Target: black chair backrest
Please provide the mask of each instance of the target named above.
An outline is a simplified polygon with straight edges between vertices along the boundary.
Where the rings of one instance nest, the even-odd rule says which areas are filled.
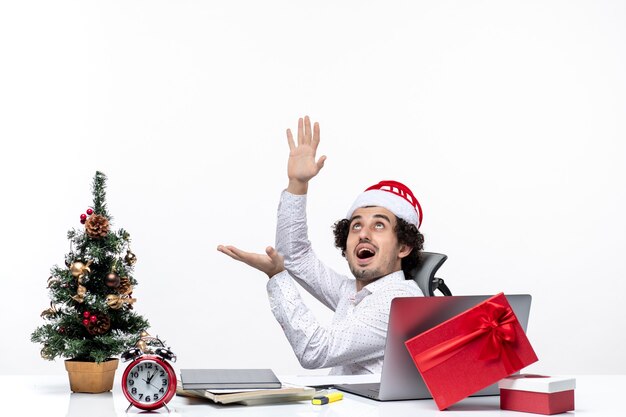
[[[443,254],[430,252],[421,252],[421,256],[420,265],[419,265],[411,271],[411,276],[416,282],[426,297],[427,296],[435,296],[434,291],[438,289],[443,295],[448,296],[452,295],[449,289],[443,279],[434,277],[437,271],[446,260],[447,256]]]

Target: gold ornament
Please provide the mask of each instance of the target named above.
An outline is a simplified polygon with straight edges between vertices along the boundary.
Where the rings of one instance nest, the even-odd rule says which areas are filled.
[[[94,239],[103,238],[108,234],[109,230],[109,222],[107,218],[101,215],[97,214],[93,214],[88,217],[85,223],[85,228],[86,234],[90,237]]]
[[[108,295],[106,301],[110,308],[116,309],[120,309],[125,303],[129,309],[133,309],[132,304],[137,301],[135,298],[132,298],[132,292],[133,288],[128,277],[120,277],[120,283],[117,288],[118,295],[114,294]]]
[[[71,298],[80,303],[84,302],[84,297],[86,293],[86,289],[87,288],[82,285],[82,281],[79,277],[79,280],[77,290],[77,294],[73,296]]]
[[[81,262],[76,262],[72,263],[70,267],[70,271],[73,277],[80,278],[81,278],[91,272],[90,268],[89,267],[92,263],[94,261],[90,260],[85,264]]]
[[[54,305],[52,301],[50,303],[50,308],[47,309],[43,311],[39,316],[45,319],[49,319],[52,318],[58,314],[58,311]]]
[[[128,265],[133,266],[136,264],[137,260],[137,258],[135,254],[129,249],[128,249],[124,259],[125,259],[125,261]]]
[[[136,343],[136,347],[140,349],[141,351],[145,353],[146,352],[148,347],[145,341],[144,340],[140,340]]]
[[[144,353],[153,353],[153,346],[163,346],[163,343],[157,338],[149,335],[147,331],[143,330],[140,334],[140,338],[137,342],[135,346],[140,349]]]
[[[84,297],[86,293],[86,288],[82,284],[82,280],[84,276],[91,272],[89,267],[93,261],[89,260],[85,265],[81,262],[76,262],[72,263],[70,267],[70,271],[72,275],[77,278],[77,294],[71,297],[76,301],[80,303],[84,302]]]
[[[109,307],[113,309],[118,309],[122,308],[126,304],[128,304],[128,307],[131,308],[133,303],[137,300],[129,295],[119,295],[111,294],[106,297],[106,302]]]

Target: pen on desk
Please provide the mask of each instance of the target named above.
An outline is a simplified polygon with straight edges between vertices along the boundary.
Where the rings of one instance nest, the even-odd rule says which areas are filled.
[[[340,392],[333,392],[325,395],[317,396],[312,399],[312,404],[317,405],[322,405],[341,400],[343,398],[343,394]]]

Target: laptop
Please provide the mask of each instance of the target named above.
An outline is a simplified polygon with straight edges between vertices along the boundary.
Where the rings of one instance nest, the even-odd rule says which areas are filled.
[[[403,297],[393,299],[391,305],[381,378],[380,383],[337,384],[335,388],[346,392],[381,401],[400,400],[428,399],[432,398],[404,343],[407,340],[471,308],[493,295],[469,295],[471,296]],[[505,295],[525,333],[526,333],[530,309],[531,298],[529,294]],[[472,396],[495,395],[500,394],[496,383],[472,395]]]

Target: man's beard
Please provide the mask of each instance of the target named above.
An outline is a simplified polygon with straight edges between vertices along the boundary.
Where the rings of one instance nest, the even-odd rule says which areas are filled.
[[[380,269],[370,269],[372,270],[365,269],[361,269],[357,266],[349,265],[350,270],[355,278],[360,281],[368,282],[381,277],[385,274],[381,273]]]

